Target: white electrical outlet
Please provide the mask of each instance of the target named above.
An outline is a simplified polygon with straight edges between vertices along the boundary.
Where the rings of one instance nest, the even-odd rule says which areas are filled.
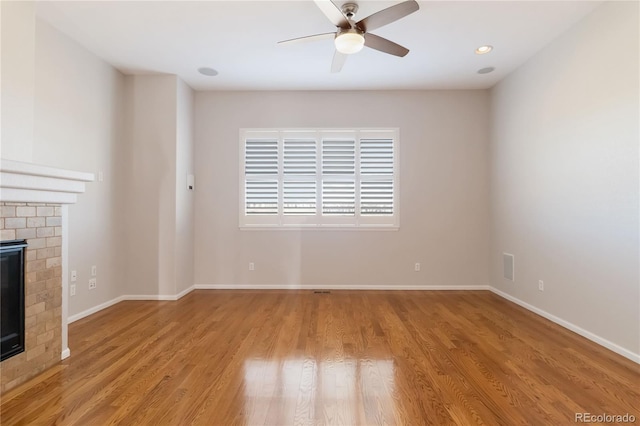
[[[97,277],[97,266],[95,265],[94,264],[91,268],[91,276],[95,277],[96,275]]]
[[[97,282],[95,278],[93,278],[89,280],[89,289],[91,290],[96,288],[97,286]]]
[[[71,272],[71,282],[76,282],[77,280],[77,271],[73,270]]]
[[[544,282],[541,280],[539,280],[538,283],[538,287],[539,291],[544,291]]]
[[[421,264],[419,263],[415,263],[414,267],[414,271],[418,272],[419,271],[421,270]]]
[[[249,265],[249,271],[253,271],[255,270],[255,266],[253,262],[250,262]]]
[[[70,285],[70,294],[71,296],[75,296],[76,294],[76,286],[77,285],[74,284]]]

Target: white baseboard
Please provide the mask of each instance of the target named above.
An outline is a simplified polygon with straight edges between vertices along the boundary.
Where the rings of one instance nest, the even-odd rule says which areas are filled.
[[[178,300],[177,295],[123,295],[121,300],[136,301],[174,301]]]
[[[278,284],[273,285],[247,284],[197,284],[193,287],[198,290],[359,290],[410,291],[440,291],[445,290],[449,291],[490,290],[490,287],[486,285],[446,286],[412,285],[320,285]]]
[[[123,300],[136,300],[159,301],[174,301],[178,300],[195,289],[195,285],[190,287],[175,295],[126,295],[122,296]]]
[[[519,299],[493,287],[489,287],[490,291],[501,297],[514,303],[559,325],[582,336],[614,352],[639,364],[640,364],[640,355],[618,345],[584,329],[574,324],[562,319],[543,310],[527,303]]]
[[[192,286],[175,295],[123,295],[93,307],[74,315],[68,317],[68,322],[69,324],[84,318],[116,304],[122,301],[131,300],[165,301],[174,301],[178,300],[195,289],[196,287]]]
[[[71,353],[69,348],[66,348],[62,351],[61,356],[61,360],[63,360],[69,357]]]
[[[100,311],[116,304],[125,299],[121,296],[93,307],[74,315],[69,316],[67,320],[69,325],[70,324]]]
[[[183,297],[195,289],[195,286],[192,286],[187,289],[175,295],[126,295],[122,296],[123,300],[136,300],[159,301],[176,301]]]
[[[176,295],[176,300],[178,300],[185,296],[194,290],[195,290],[195,286],[192,286],[184,290]]]

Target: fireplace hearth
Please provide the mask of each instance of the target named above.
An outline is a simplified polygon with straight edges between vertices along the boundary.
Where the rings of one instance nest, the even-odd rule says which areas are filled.
[[[26,241],[22,240],[0,241],[0,285],[1,289],[0,298],[0,361],[25,351],[25,277],[24,270]]]

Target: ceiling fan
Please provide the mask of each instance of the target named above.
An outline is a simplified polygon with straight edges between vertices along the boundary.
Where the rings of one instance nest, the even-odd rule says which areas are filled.
[[[358,5],[354,3],[346,3],[339,9],[331,0],[314,0],[316,4],[334,26],[338,27],[336,32],[324,33],[281,41],[278,44],[312,41],[323,39],[334,38],[335,50],[331,68],[331,73],[338,73],[342,68],[348,55],[359,52],[365,46],[382,52],[400,57],[404,57],[410,50],[398,44],[369,32],[398,20],[418,10],[420,5],[414,0],[409,0],[389,7],[373,14],[356,22],[353,18],[358,10]]]

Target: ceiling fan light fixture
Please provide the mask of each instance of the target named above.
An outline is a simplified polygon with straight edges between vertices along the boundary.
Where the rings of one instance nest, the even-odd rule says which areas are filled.
[[[363,35],[355,29],[350,29],[345,31],[338,34],[334,40],[336,49],[339,52],[345,54],[353,54],[358,52],[362,50],[364,46],[365,40]]]

